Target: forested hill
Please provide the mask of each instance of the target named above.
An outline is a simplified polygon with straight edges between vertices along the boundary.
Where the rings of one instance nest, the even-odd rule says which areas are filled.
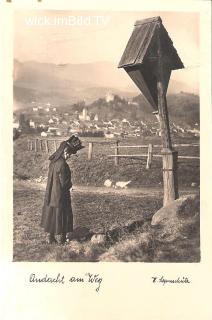
[[[142,95],[138,95],[132,99],[132,102],[128,102],[123,98],[118,97],[120,96],[115,96],[113,101],[108,102],[104,99],[98,99],[88,106],[88,110],[92,113],[101,115],[102,119],[110,120],[114,118],[121,119],[125,118],[129,120],[141,120],[149,122],[155,121],[155,116],[151,113],[154,111],[152,108]],[[199,96],[197,95],[182,92],[177,94],[168,95],[167,102],[170,120],[177,122],[175,123],[193,125],[196,123],[200,124],[199,123]]]

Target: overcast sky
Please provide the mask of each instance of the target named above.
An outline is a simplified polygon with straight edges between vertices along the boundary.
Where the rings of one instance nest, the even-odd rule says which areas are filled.
[[[199,46],[199,13],[165,12],[140,12],[80,11],[15,11],[14,57],[22,62],[30,60],[34,60],[40,62],[63,63],[85,63],[99,61],[110,61],[117,65],[126,46],[128,40],[132,32],[135,21],[146,18],[156,16],[160,16],[186,69],[173,72],[172,76],[176,81],[182,79],[186,82],[198,87]]]

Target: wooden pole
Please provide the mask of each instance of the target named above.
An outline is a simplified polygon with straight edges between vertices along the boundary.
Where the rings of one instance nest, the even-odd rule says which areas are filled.
[[[117,139],[115,149],[115,159],[114,157],[115,161],[115,166],[118,166],[119,164],[119,156],[118,158],[119,152],[119,142]]]
[[[42,151],[43,153],[43,139],[40,139],[41,152]]]
[[[43,140],[39,139],[40,145],[40,150],[42,153],[42,141]]]
[[[48,140],[47,139],[45,140],[46,152],[48,153],[49,152],[48,145]]]
[[[179,197],[178,190],[178,186],[177,165],[177,155],[178,155],[177,151],[170,150],[166,150],[162,155],[163,155],[163,170],[164,190],[164,206],[171,202]]]
[[[153,150],[153,145],[151,144],[149,144],[148,149],[148,153],[147,160],[146,169],[150,169],[152,164],[152,160]]]
[[[163,60],[163,54],[161,45],[160,32],[159,28],[158,37],[158,65],[157,80],[158,102],[158,106],[160,127],[161,133],[162,145],[162,149],[161,153],[163,156],[163,172],[164,194],[163,205],[165,206],[171,202],[179,197],[178,193],[177,172],[177,152],[172,149],[169,122],[167,105],[166,96],[165,72],[169,73],[168,66],[164,65]]]
[[[54,151],[58,150],[57,149],[56,140],[54,140]]]
[[[89,142],[88,151],[88,160],[90,161],[92,159],[93,147],[93,142]]]
[[[35,141],[35,152],[37,152],[37,139],[33,140]]]

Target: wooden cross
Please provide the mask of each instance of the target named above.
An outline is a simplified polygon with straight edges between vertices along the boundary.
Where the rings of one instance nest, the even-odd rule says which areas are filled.
[[[164,206],[171,202],[179,197],[178,190],[177,159],[177,151],[173,150],[171,141],[166,94],[171,73],[172,70],[184,68],[183,64],[180,59],[166,30],[162,24],[162,21],[160,17],[155,17],[135,22],[135,27],[120,61],[119,68],[124,68],[125,70],[146,98],[157,114],[159,120],[162,142],[163,168],[164,198],[163,202]]]

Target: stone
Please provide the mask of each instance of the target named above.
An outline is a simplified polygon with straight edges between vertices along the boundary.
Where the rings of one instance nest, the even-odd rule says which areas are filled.
[[[91,243],[96,244],[102,244],[104,245],[106,241],[106,236],[103,234],[97,234],[93,235],[91,239]]]
[[[199,196],[197,195],[186,195],[188,196],[183,196],[180,198],[175,200],[166,206],[160,209],[153,215],[151,223],[152,226],[161,225],[163,225],[170,222],[171,219],[178,219],[179,217],[179,212],[184,205],[188,200],[193,200],[193,201]]]
[[[199,195],[191,195],[189,196],[184,196],[163,207],[154,214],[152,218],[151,225],[155,231],[155,237],[159,240],[173,241],[179,238],[189,237],[193,237],[198,236],[199,228]]]
[[[152,226],[155,226],[160,224],[164,224],[171,219],[171,218],[176,216],[179,207],[180,207],[187,197],[182,197],[182,198],[175,200],[171,203],[164,207],[163,207],[160,209],[153,215],[151,223]]]
[[[111,187],[113,183],[110,179],[106,179],[108,180],[105,180],[104,185],[106,187]]]

